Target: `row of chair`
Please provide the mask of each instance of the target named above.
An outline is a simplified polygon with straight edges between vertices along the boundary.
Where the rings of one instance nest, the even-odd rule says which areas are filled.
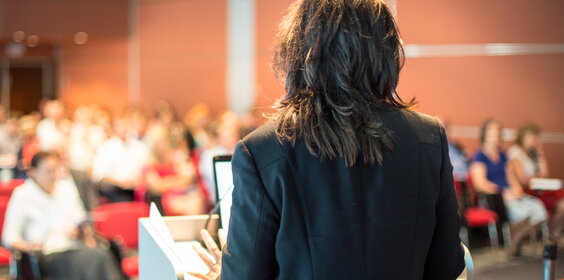
[[[138,240],[138,219],[141,217],[147,217],[149,213],[149,208],[147,204],[143,202],[122,202],[101,205],[90,212],[90,219],[95,230],[98,235],[118,245],[121,251],[121,255],[125,256],[121,261],[121,265],[124,272],[129,278],[137,276],[139,272],[137,252]],[[6,209],[12,192],[16,188],[24,182],[24,180],[15,179],[8,182],[0,182],[0,239],[3,228]],[[0,265],[5,267],[10,266],[10,271],[12,278],[16,279],[17,268],[18,264],[18,252],[12,252],[5,248],[0,246]]]
[[[459,207],[462,219],[462,223],[460,235],[463,243],[470,247],[469,229],[487,227],[490,246],[493,253],[499,250],[499,241],[498,224],[502,231],[502,238],[508,259],[511,255],[512,242],[510,225],[508,221],[502,221],[496,212],[489,208],[488,204],[474,191],[470,177],[465,181],[455,181],[455,185]],[[537,233],[536,229],[531,229],[529,236],[530,241],[536,246],[536,241]]]

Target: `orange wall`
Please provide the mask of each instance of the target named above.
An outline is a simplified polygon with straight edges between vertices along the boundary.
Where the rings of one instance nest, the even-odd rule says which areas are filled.
[[[127,49],[127,39],[116,39],[114,40],[108,40],[98,43],[93,42],[86,45],[72,45],[62,48],[60,62],[59,96],[63,101],[71,110],[79,105],[96,103],[117,115],[121,113],[128,101],[128,88]]]
[[[141,70],[141,101],[149,107],[156,101],[163,99],[170,101],[181,116],[193,105],[199,102],[208,103],[214,112],[219,112],[226,109],[227,105],[225,93],[226,52],[226,2],[222,0],[199,1],[141,1],[139,30],[140,30]]]
[[[564,71],[564,54],[542,55],[415,58],[408,58],[401,75],[398,93],[405,99],[415,96],[419,102],[418,111],[444,117],[453,125],[479,127],[485,118],[494,117],[500,119],[507,128],[516,128],[525,121],[534,121],[546,131],[564,133],[564,115],[561,108],[564,104],[564,80],[561,75]],[[467,1],[433,0],[423,1],[397,0],[398,23],[405,44],[474,44],[497,43],[564,43],[564,34],[561,30],[564,20],[560,12],[564,10],[564,2],[557,0],[534,1],[512,0],[489,1],[485,0]],[[257,105],[262,107],[271,105],[283,92],[283,86],[273,78],[269,60],[277,23],[285,12],[290,0],[269,1],[257,0],[257,81],[258,85]],[[564,144],[546,143],[544,147],[547,153],[552,176],[564,179]],[[471,154],[479,145],[477,139],[459,139]],[[507,148],[512,143],[504,143]]]
[[[16,1],[4,0],[0,2],[3,6],[0,27],[0,33],[10,36],[14,32],[20,30],[29,35],[34,34],[39,35],[41,41],[50,40],[59,43],[72,42],[72,36],[79,31],[87,32],[91,38],[108,37],[118,38],[127,35],[127,1],[103,0],[51,0],[47,1],[27,0]]]
[[[56,63],[58,78],[58,96],[72,109],[81,104],[98,103],[116,113],[120,112],[127,102],[127,19],[128,5],[127,1],[100,0],[54,0],[50,1],[2,1],[3,8],[0,17],[0,40],[11,40],[15,31],[24,31],[26,35],[37,35],[39,39],[39,46],[35,48],[29,48],[27,56],[37,53],[48,57],[52,56]],[[78,31],[86,32],[89,40],[83,45],[78,45],[73,42],[73,35]],[[45,49],[54,51],[50,52],[39,51]]]
[[[281,81],[276,80],[271,69],[271,57],[276,33],[280,19],[286,14],[287,8],[292,1],[288,0],[271,1],[267,0],[256,0],[256,21],[257,63],[257,83],[256,106],[264,111],[268,111],[275,101],[284,94],[284,87]]]
[[[564,39],[562,11],[564,10],[564,1],[556,0],[531,1],[525,0],[497,0],[493,1],[485,0],[464,1],[438,0],[417,1],[409,0],[397,0],[397,13],[399,26],[405,42],[407,44],[487,43],[563,43]]]
[[[416,96],[421,105],[416,110],[435,115],[440,115],[454,125],[472,126],[479,127],[485,118],[494,117],[500,119],[507,128],[516,128],[525,121],[532,121],[548,132],[564,133],[564,115],[561,108],[564,103],[562,72],[564,74],[564,54],[546,55],[485,56],[459,57],[408,58],[400,80],[399,95],[406,97]],[[564,43],[564,33],[561,28],[564,24],[561,12],[564,8],[564,2],[557,0],[532,1],[517,0],[485,1],[456,1],[440,0],[416,1],[398,0],[398,22],[405,44],[474,44],[497,43]],[[551,168],[551,176],[564,179],[564,143],[545,143],[545,148]],[[470,154],[480,145],[476,139],[458,139],[466,146]],[[507,148],[512,143],[504,143]]]

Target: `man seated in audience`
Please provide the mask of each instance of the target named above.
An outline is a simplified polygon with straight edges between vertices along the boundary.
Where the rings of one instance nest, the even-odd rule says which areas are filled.
[[[29,177],[22,186],[18,187],[12,195],[7,208],[2,236],[2,242],[6,247],[31,254],[39,254],[39,261],[43,275],[51,279],[123,279],[122,275],[116,265],[115,260],[107,251],[95,248],[95,242],[91,235],[80,229],[80,225],[85,221],[86,215],[76,189],[71,180],[59,178],[61,167],[57,154],[49,152],[39,152],[32,159],[28,173]]]
[[[21,140],[19,136],[18,121],[14,118],[9,118],[5,124],[0,126],[0,181],[4,181],[9,180],[13,178],[16,171],[17,165],[17,161],[18,153],[21,147]]]
[[[144,165],[148,162],[149,152],[145,144],[136,138],[129,135],[129,124],[127,119],[121,118],[114,121],[114,136],[103,143],[96,153],[92,168],[92,180],[100,183],[100,194],[108,199],[112,202],[131,201],[134,199],[134,188],[140,184],[141,172]]]

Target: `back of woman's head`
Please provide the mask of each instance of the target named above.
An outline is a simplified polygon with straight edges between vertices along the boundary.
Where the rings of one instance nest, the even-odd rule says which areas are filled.
[[[518,129],[516,138],[515,139],[515,143],[520,146],[524,148],[524,141],[525,135],[529,133],[535,135],[539,135],[541,131],[539,127],[535,124],[531,122],[529,122],[524,124]]]
[[[338,156],[344,157],[347,166],[353,166],[361,154],[365,163],[382,162],[383,148],[392,148],[392,137],[382,124],[376,113],[395,107],[404,108],[414,105],[414,101],[403,102],[396,92],[400,70],[403,64],[403,50],[399,33],[392,15],[387,7],[381,1],[373,0],[298,0],[291,6],[288,14],[281,23],[273,62],[274,70],[278,78],[285,81],[286,94],[278,103],[277,127],[276,132],[279,140],[294,143],[299,137],[303,137],[308,148],[311,153],[324,159],[332,159]]]

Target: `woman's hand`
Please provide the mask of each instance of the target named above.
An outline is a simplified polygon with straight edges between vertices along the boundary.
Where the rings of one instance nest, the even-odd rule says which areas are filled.
[[[201,232],[201,236],[205,244],[214,260],[210,259],[209,254],[202,249],[201,247],[197,246],[194,247],[199,256],[208,267],[210,271],[205,275],[200,273],[186,272],[189,274],[200,279],[207,280],[215,280],[220,278],[221,274],[221,259],[222,255],[221,251],[207,230],[203,229]],[[225,232],[221,229],[219,229],[218,234],[219,239],[221,248],[225,247],[226,241],[226,236]]]

